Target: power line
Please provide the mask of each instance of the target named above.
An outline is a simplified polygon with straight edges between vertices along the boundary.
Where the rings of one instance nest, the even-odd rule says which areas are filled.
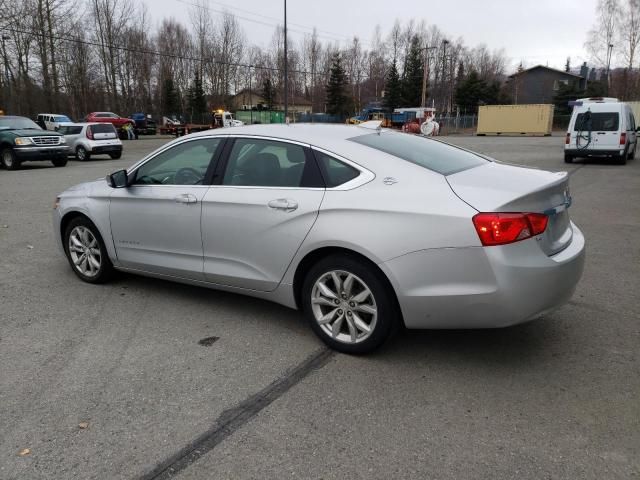
[[[160,52],[155,50],[128,47],[121,45],[97,42],[88,40],[84,40],[76,37],[70,37],[59,35],[50,35],[46,33],[20,29],[9,27],[0,27],[0,31],[4,31],[16,34],[17,33],[36,36],[43,38],[104,48],[111,50],[116,50],[149,55],[174,59],[185,60],[196,62],[209,63],[217,65],[249,68],[253,68],[258,70],[281,71],[282,69],[278,67],[259,66],[251,64],[236,62],[227,62],[210,58],[199,57]],[[312,72],[301,70],[290,70],[291,72],[308,75]]]
[[[219,2],[212,2],[230,9],[234,9],[240,11],[259,17],[271,20],[271,22],[267,22],[232,13],[227,10],[220,10],[207,6],[190,2],[186,0],[176,0],[179,2],[187,5],[221,14],[229,14],[237,19],[271,27],[277,27],[282,24],[277,18],[255,13]],[[352,37],[338,34],[299,24],[292,22],[288,22],[301,28],[313,31],[315,29],[318,37],[333,41],[350,41]],[[297,33],[308,36],[311,32],[288,28],[288,31]],[[359,38],[361,43],[370,45],[370,42]],[[324,32],[324,34],[317,33]]]

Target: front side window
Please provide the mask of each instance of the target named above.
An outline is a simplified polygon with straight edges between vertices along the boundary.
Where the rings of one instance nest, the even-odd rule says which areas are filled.
[[[236,139],[230,153],[222,184],[234,186],[292,187],[300,187],[306,184],[303,180],[308,171],[304,148],[298,145],[268,140],[254,139]]]
[[[217,138],[195,140],[179,144],[164,151],[138,168],[135,175],[134,185],[203,185],[207,170],[221,139]]]
[[[360,171],[333,157],[324,153],[314,150],[314,155],[320,166],[325,182],[327,188],[333,188],[344,184],[357,177],[360,173]]]

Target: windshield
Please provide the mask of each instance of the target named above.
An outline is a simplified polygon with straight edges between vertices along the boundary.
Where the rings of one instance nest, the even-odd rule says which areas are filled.
[[[6,117],[0,117],[0,130],[17,129],[29,129],[42,130],[36,123],[29,119],[24,117],[12,117],[14,118]]]
[[[60,123],[70,123],[73,121],[68,117],[63,115],[59,115],[54,117],[54,121]]]
[[[415,135],[388,132],[380,134],[374,133],[351,138],[349,140],[384,152],[444,175],[448,175],[488,163],[485,159],[477,155],[439,141]]]

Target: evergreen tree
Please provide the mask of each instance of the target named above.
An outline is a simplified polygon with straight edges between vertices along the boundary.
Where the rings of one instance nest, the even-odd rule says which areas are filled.
[[[570,115],[572,111],[572,107],[568,106],[568,102],[584,96],[584,91],[580,90],[577,85],[577,82],[571,82],[568,84],[560,84],[556,94],[553,96],[553,101],[556,113],[563,115]]]
[[[197,71],[194,78],[194,79],[190,88],[189,88],[187,97],[189,109],[192,117],[200,118],[207,110],[207,104],[205,94],[203,88],[201,79]]]
[[[346,93],[347,80],[345,71],[342,65],[342,61],[339,52],[333,56],[330,72],[330,76],[329,81],[326,87],[327,101],[327,113],[335,115],[345,115],[349,113],[348,97]]]
[[[179,102],[178,93],[176,89],[172,78],[168,78],[164,80],[162,87],[162,103],[164,106],[164,113],[169,115],[173,115],[178,114],[179,106]]]
[[[270,77],[266,77],[263,81],[262,96],[268,109],[272,110],[275,103],[275,99],[276,93],[275,88],[272,82]]]
[[[467,112],[476,112],[478,105],[498,103],[500,89],[500,85],[496,82],[490,85],[480,78],[476,71],[472,70],[465,80],[460,83],[455,92],[455,101],[459,108]]]
[[[401,84],[395,58],[387,74],[385,86],[384,106],[391,111],[400,106],[401,100]]]
[[[408,54],[405,61],[405,65],[401,85],[402,105],[408,107],[413,107],[420,106],[422,94],[422,84],[424,73],[424,64],[421,52],[419,39],[416,34],[412,39]]]
[[[566,61],[565,68],[565,72],[569,73],[571,70],[571,58],[569,57],[568,56]]]

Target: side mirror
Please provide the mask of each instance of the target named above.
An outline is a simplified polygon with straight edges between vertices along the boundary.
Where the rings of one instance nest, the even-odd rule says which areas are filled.
[[[128,186],[128,181],[129,181],[126,170],[123,169],[106,176],[107,183],[113,188],[124,188]]]

